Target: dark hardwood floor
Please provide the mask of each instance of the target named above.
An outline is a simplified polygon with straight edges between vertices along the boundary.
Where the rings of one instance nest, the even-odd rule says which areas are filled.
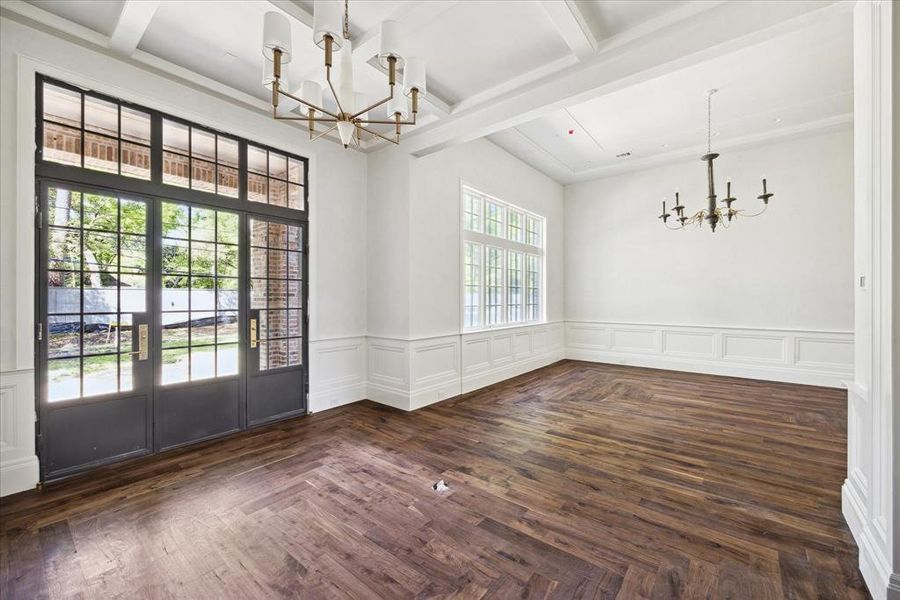
[[[0,501],[0,597],[5,598],[547,598],[868,598],[857,568],[857,551],[840,513],[840,487],[845,475],[846,393],[840,390],[566,361],[460,398],[408,414],[365,402],[245,433],[229,439],[101,470],[78,479]],[[430,486],[443,478],[451,489],[440,495]]]

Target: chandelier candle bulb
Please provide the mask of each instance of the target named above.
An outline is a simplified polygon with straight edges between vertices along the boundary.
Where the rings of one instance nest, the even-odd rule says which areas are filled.
[[[314,33],[313,40],[315,44],[324,50],[327,38],[331,38],[334,49],[340,50],[343,42],[343,12],[341,3],[333,0],[315,0],[313,4],[313,29]]]

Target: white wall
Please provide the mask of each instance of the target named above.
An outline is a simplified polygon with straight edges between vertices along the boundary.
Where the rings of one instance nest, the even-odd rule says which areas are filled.
[[[834,385],[852,372],[853,282],[852,257],[852,132],[844,129],[722,154],[715,164],[719,198],[724,197],[723,179],[731,174],[737,209],[759,210],[760,177],[764,173],[775,196],[764,216],[737,221],[729,230],[666,231],[659,218],[662,197],[668,197],[667,207],[671,209],[675,187],[680,187],[682,201],[690,214],[705,207],[706,166],[699,158],[568,186],[565,199],[566,287],[565,291],[568,344],[571,357]]]
[[[311,408],[315,410],[363,397],[365,376],[366,272],[366,158],[329,142],[310,144],[301,129],[274,121],[261,111],[251,110],[87,47],[66,41],[3,17],[0,21],[0,258],[0,420],[0,495],[32,486],[37,480],[37,464],[34,455],[34,431],[33,350],[34,318],[33,187],[34,70],[251,139],[310,157],[311,252],[310,263]],[[359,348],[341,353],[334,349],[355,345]]]
[[[900,233],[900,187],[898,183],[898,115],[900,111],[900,87],[897,82],[897,66],[900,62],[900,10],[892,2],[858,2],[854,9],[854,25],[855,217],[855,334],[856,346],[854,375],[848,386],[848,427],[847,477],[842,488],[842,511],[859,549],[859,568],[874,599],[900,599],[900,448],[900,404],[897,391],[900,378],[900,306],[898,290],[900,275],[898,244]]]
[[[402,155],[402,147],[369,155],[370,260],[369,283],[369,398],[409,410],[528,371],[563,357],[563,193],[562,186],[485,139],[480,139],[420,159]],[[460,261],[461,211],[460,187],[463,182],[491,195],[547,217],[546,255],[547,273],[547,324],[499,329],[488,332],[462,334]],[[396,180],[408,172],[408,187]],[[405,262],[391,266],[385,262]]]
[[[461,291],[460,258],[461,212],[460,185],[465,183],[485,193],[545,217],[547,225],[546,245],[547,321],[562,321],[564,312],[563,261],[563,187],[559,184],[486,139],[481,138],[413,161],[411,192],[412,252],[411,279],[415,284],[411,308],[411,328],[419,337],[461,332]]]

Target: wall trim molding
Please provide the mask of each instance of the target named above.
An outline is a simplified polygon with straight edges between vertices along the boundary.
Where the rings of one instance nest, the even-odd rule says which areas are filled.
[[[804,384],[843,388],[847,379],[853,379],[853,333],[843,331],[697,326],[597,321],[566,321],[566,358],[579,360]]]
[[[858,565],[869,590],[875,600],[896,598],[900,590],[900,574],[892,573],[889,561],[882,551],[866,518],[866,501],[858,496],[852,483],[848,479],[842,487],[842,513],[854,539],[857,543],[859,555]]]
[[[35,428],[36,414],[34,400],[34,369],[20,369],[0,373],[0,497],[34,488],[39,479],[39,464],[35,451]]]
[[[761,147],[775,143],[845,130],[853,127],[853,113],[844,113],[816,120],[717,142],[717,151],[738,151]],[[661,154],[601,167],[575,171],[561,183],[569,185],[615,177],[626,173],[651,169],[694,159],[705,152],[706,146],[697,145]]]

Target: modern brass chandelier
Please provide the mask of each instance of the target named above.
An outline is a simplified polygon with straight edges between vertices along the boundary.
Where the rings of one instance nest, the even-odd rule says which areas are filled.
[[[667,221],[673,215],[666,210],[666,199],[662,200],[662,214],[658,217],[668,229],[677,230],[682,230],[694,225],[701,228],[704,221],[708,221],[710,228],[714,232],[718,223],[722,223],[723,227],[728,228],[733,219],[739,217],[757,217],[767,210],[769,199],[775,195],[768,192],[766,176],[762,176],[762,194],[756,197],[763,202],[763,208],[755,213],[747,213],[745,209],[737,209],[732,206],[737,200],[731,193],[731,180],[726,181],[726,197],[720,201],[725,204],[724,208],[717,206],[714,179],[714,170],[713,161],[720,155],[711,151],[711,98],[718,90],[713,88],[707,92],[708,134],[707,153],[700,158],[707,163],[708,193],[707,199],[708,207],[690,216],[684,214],[685,207],[681,204],[679,191],[675,191],[675,205],[672,209],[675,213],[677,225],[673,226],[669,225]]]
[[[281,67],[291,61],[291,32],[289,20],[279,12],[267,12],[264,17],[263,52],[266,62],[262,84],[272,93],[272,114],[275,119],[306,121],[311,141],[320,138],[336,130],[345,149],[352,143],[359,148],[363,132],[398,145],[402,125],[415,125],[419,99],[426,96],[425,61],[420,58],[402,56],[399,50],[399,25],[397,21],[383,21],[380,26],[380,50],[378,56],[379,63],[387,72],[389,92],[385,98],[367,106],[365,96],[354,91],[352,49],[349,31],[349,11],[348,0],[344,0],[342,12],[340,2],[336,0],[314,0],[313,42],[324,51],[325,79],[336,104],[336,111],[332,112],[324,107],[322,86],[314,81],[303,81],[299,89],[292,93],[284,89],[285,83]],[[332,84],[331,74],[334,52],[339,52],[340,63],[338,89]],[[369,126],[383,124],[395,126],[393,136],[374,130]],[[370,118],[369,112],[386,104],[386,119]],[[395,93],[398,69],[403,66],[402,95]],[[316,123],[332,124],[327,130],[316,133]],[[307,115],[291,115],[291,111],[303,105]],[[411,99],[411,110],[407,98]],[[411,111],[412,118],[407,120]]]

